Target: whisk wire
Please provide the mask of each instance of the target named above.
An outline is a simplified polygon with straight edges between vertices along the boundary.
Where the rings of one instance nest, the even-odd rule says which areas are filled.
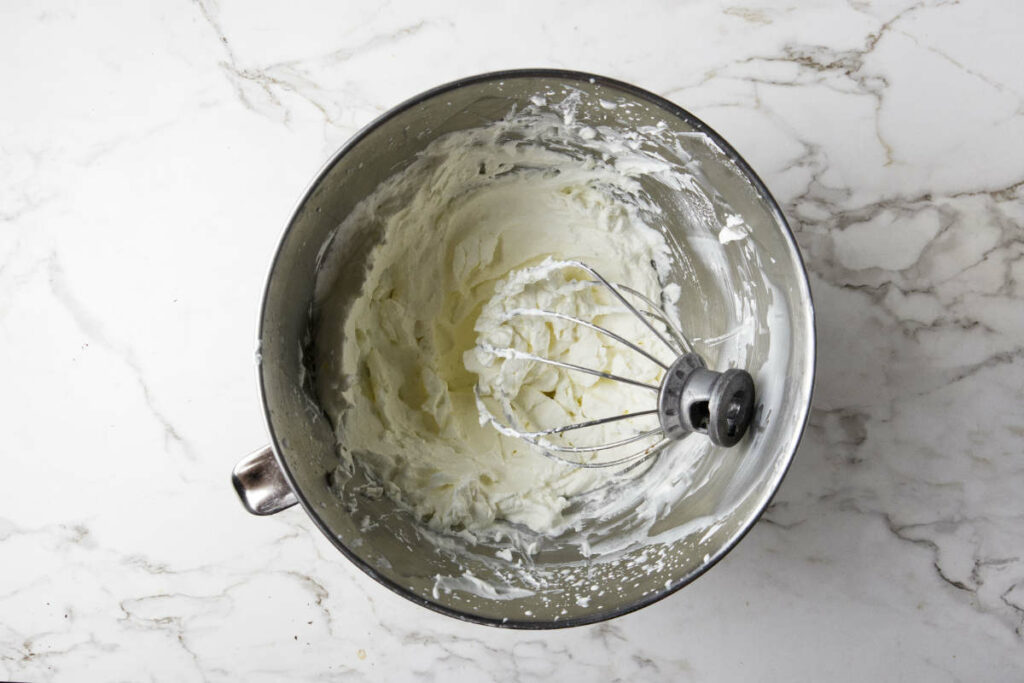
[[[663,450],[672,440],[664,437],[657,442],[644,449],[610,461],[587,462],[562,456],[558,452],[589,452],[584,450],[566,451],[537,436],[543,436],[544,432],[527,432],[519,429],[509,410],[510,406],[506,396],[499,401],[505,409],[508,425],[496,417],[482,400],[478,387],[474,387],[474,394],[478,408],[483,418],[501,433],[527,442],[538,447],[546,457],[564,464],[587,469],[613,467],[630,463],[639,463]],[[612,444],[606,444],[599,448],[591,451],[621,446],[664,433],[662,429],[655,429],[624,439]],[[592,421],[596,423],[641,416],[658,411],[645,411],[621,416]]]
[[[546,449],[567,453],[589,453],[612,449],[627,445],[663,433],[659,427],[655,429],[649,430],[612,442],[603,443],[598,445],[586,446],[565,446],[551,443],[544,439],[526,439],[533,443]]]
[[[647,316],[655,318],[665,324],[671,335],[677,342],[680,348],[670,347],[677,353],[689,353],[694,351],[692,345],[673,320],[668,316],[661,312],[661,307],[645,295],[637,290],[622,284],[615,284],[618,288],[635,296],[649,306],[651,310],[642,312]]]
[[[598,469],[630,464],[638,465],[645,460],[657,455],[671,443],[672,439],[664,438],[648,448],[613,460],[594,462],[587,462],[580,460],[573,460],[558,455],[542,448],[542,454],[551,459],[577,467],[589,469]]]
[[[657,358],[642,348],[608,329],[577,317],[552,311],[536,309],[514,309],[503,316],[502,321],[507,321],[519,316],[534,317],[547,317],[559,319],[574,323],[601,333],[639,353],[667,371],[669,366],[663,363]]]
[[[485,351],[499,357],[506,359],[514,359],[529,360],[580,372],[607,379],[621,382],[648,389],[657,393],[661,387],[607,372],[543,357],[527,352],[511,348],[500,348],[481,343],[479,347]]]
[[[554,435],[566,432],[610,423],[618,421],[651,415],[655,415],[658,413],[657,409],[653,409],[595,419],[554,428],[530,432],[522,431],[521,435],[525,437],[540,437],[548,435]]]
[[[580,268],[588,272],[595,277],[632,313],[661,341],[671,350],[675,350],[673,346],[653,324],[634,306],[618,291],[619,290],[593,268],[579,261],[567,261],[566,263]]]

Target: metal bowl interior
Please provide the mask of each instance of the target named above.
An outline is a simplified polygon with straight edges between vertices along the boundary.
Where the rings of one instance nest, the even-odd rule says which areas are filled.
[[[779,485],[795,453],[809,411],[815,357],[813,311],[805,272],[796,244],[781,211],[759,178],[726,142],[698,119],[670,102],[632,86],[589,74],[548,70],[528,70],[480,75],[439,87],[394,108],[359,133],[327,163],[299,203],[275,255],[264,296],[258,341],[261,352],[259,380],[273,447],[282,470],[309,515],[343,554],[374,578],[414,602],[461,619],[508,627],[548,628],[592,623],[638,609],[690,583],[727,553],[755,523]],[[541,547],[536,560],[557,576],[559,568],[581,568],[605,589],[584,600],[558,584],[543,590],[438,590],[439,579],[497,585],[493,549],[460,542],[454,551],[447,540],[429,532],[387,498],[369,500],[343,494],[362,483],[359,473],[341,483],[333,476],[338,461],[332,428],[310,389],[311,308],[318,264],[328,241],[342,247],[345,263],[339,276],[355,295],[362,282],[365,261],[380,237],[370,232],[342,233],[336,229],[357,204],[438,136],[497,120],[528,105],[537,93],[579,93],[577,116],[592,125],[624,127],[660,126],[684,147],[665,151],[698,168],[714,202],[742,218],[750,233],[740,244],[695,239],[679,226],[690,217],[686,199],[663,188],[649,187],[651,195],[666,211],[665,230],[681,262],[678,278],[702,295],[680,303],[682,320],[706,320],[710,331],[749,315],[758,332],[737,352],[759,386],[758,424],[737,448],[714,453],[717,464],[699,495],[681,497],[662,512],[646,541],[605,557],[587,557],[555,543]],[[693,248],[722,249],[730,266],[727,272],[708,272],[685,254]],[[752,276],[758,281],[748,291],[748,304],[739,312],[726,295]],[[714,519],[714,525],[693,525],[697,519]],[[644,562],[656,549],[659,562]],[[376,523],[367,531],[366,518]]]

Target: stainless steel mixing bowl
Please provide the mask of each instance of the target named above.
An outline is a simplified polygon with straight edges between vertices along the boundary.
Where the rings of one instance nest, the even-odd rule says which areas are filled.
[[[247,509],[256,514],[272,514],[298,502],[340,552],[373,578],[417,604],[464,620],[518,628],[549,628],[584,624],[608,619],[643,607],[687,585],[722,558],[755,523],[779,485],[793,457],[809,413],[815,356],[813,312],[805,271],[793,237],[775,200],[739,154],[700,120],[667,100],[625,83],[583,73],[551,70],[525,70],[485,74],[441,86],[399,105],[359,132],[326,164],[296,208],[275,255],[264,294],[259,331],[259,384],[272,445],[239,462],[232,480]],[[756,426],[738,447],[711,455],[705,486],[666,505],[644,541],[606,555],[581,556],[580,549],[542,540],[533,561],[550,582],[547,586],[516,585],[519,579],[504,572],[491,546],[429,532],[387,498],[354,494],[365,481],[360,472],[338,476],[335,438],[311,388],[309,360],[315,314],[312,305],[317,269],[329,240],[345,260],[339,276],[355,295],[360,289],[367,257],[381,235],[337,231],[352,208],[432,141],[446,133],[487,124],[528,106],[540,92],[579,92],[576,116],[590,125],[634,129],[652,125],[672,132],[681,145],[660,152],[700,170],[715,207],[726,206],[749,227],[743,246],[707,239],[700,248],[725,250],[729,267],[723,272],[709,272],[696,263],[678,276],[702,296],[682,298],[680,314],[684,320],[708,320],[708,329],[721,329],[749,317],[759,333],[737,353],[758,384],[760,410]],[[692,203],[661,188],[651,188],[651,195],[664,211],[664,228],[684,259],[688,239],[685,222],[696,220]],[[581,578],[607,588],[584,599],[575,594]],[[744,288],[746,299],[741,312],[729,300],[729,288]],[[628,523],[628,516],[602,528],[606,537]],[[693,525],[696,519],[714,520],[714,525]],[[751,254],[757,254],[756,272],[751,270]]]

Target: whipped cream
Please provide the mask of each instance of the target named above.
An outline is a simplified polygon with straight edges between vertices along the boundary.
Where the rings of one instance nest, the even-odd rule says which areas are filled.
[[[434,530],[485,532],[497,521],[512,522],[544,534],[559,534],[571,521],[565,512],[571,502],[620,476],[615,470],[578,468],[548,458],[521,440],[508,437],[480,420],[474,386],[485,396],[506,398],[537,424],[568,423],[654,406],[651,392],[586,375],[498,357],[486,348],[514,347],[658,384],[661,368],[605,336],[566,321],[503,317],[514,309],[547,309],[609,324],[627,338],[650,349],[659,343],[639,321],[610,311],[608,295],[585,283],[584,273],[570,269],[536,270],[547,259],[576,259],[659,302],[664,292],[670,252],[661,233],[650,226],[642,212],[640,177],[650,168],[553,151],[545,141],[599,143],[595,129],[575,127],[553,116],[533,116],[450,134],[429,145],[410,166],[384,183],[347,218],[343,230],[379,230],[384,237],[371,253],[361,293],[356,299],[339,284],[320,283],[317,337],[317,391],[334,426],[345,467],[357,464],[369,470],[389,497],[406,506]],[[629,419],[573,438],[609,441],[636,432],[638,425]]]
[[[576,262],[548,259],[538,266],[517,270],[500,283],[476,322],[477,347],[465,356],[466,367],[478,376],[478,404],[483,418],[501,432],[514,436],[525,434],[552,456],[574,464],[608,464],[633,454],[642,454],[661,439],[657,415],[624,416],[651,409],[657,404],[649,388],[543,362],[547,359],[659,387],[664,369],[677,354],[588,271]],[[625,418],[613,422],[551,434],[551,430],[608,418]],[[650,432],[651,436],[613,448],[607,446]],[[602,446],[602,450],[560,451],[559,447],[582,448]],[[658,283],[649,281],[647,289],[657,291]],[[647,309],[643,303],[634,299],[634,305]]]

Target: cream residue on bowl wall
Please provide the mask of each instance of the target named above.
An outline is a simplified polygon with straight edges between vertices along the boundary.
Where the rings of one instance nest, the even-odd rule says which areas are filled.
[[[672,558],[657,555],[681,537],[709,538],[728,513],[718,510],[667,530],[656,526],[668,507],[710,482],[718,465],[706,458],[712,447],[701,437],[683,440],[658,459],[628,471],[575,468],[555,461],[481,423],[472,391],[490,367],[477,348],[478,337],[494,333],[480,316],[515,272],[549,259],[577,259],[667,305],[682,297],[702,295],[681,285],[679,273],[688,267],[678,244],[666,239],[662,210],[647,191],[651,182],[675,192],[693,204],[694,233],[719,245],[744,238],[743,228],[711,200],[692,167],[666,158],[652,146],[672,145],[682,160],[689,156],[661,125],[626,131],[576,122],[577,92],[539,93],[527,107],[495,123],[442,136],[356,207],[342,227],[353,230],[378,230],[383,237],[371,255],[359,297],[333,284],[340,256],[327,251],[317,286],[315,356],[317,394],[336,431],[341,475],[361,467],[386,495],[421,521],[424,537],[456,560],[469,544],[492,544],[490,558],[474,557],[492,572],[487,581],[470,572],[437,578],[433,591],[464,591],[490,599],[512,599],[557,586],[574,588],[572,600],[600,599],[593,566],[579,575],[553,572],[531,558],[546,538],[576,549],[581,558],[607,556],[648,545],[635,569],[645,573],[670,569]],[[697,348],[715,368],[740,362],[756,331],[740,283],[731,283],[734,326],[697,336]],[[640,398],[621,387],[545,387],[536,398],[563,411],[567,400],[589,395],[587,416],[621,402],[628,408]],[[630,372],[647,372],[606,339],[588,340],[586,364],[606,361]],[[728,273],[720,252],[707,246],[688,255],[713,273]],[[560,285],[531,296],[555,307],[566,304]]]

